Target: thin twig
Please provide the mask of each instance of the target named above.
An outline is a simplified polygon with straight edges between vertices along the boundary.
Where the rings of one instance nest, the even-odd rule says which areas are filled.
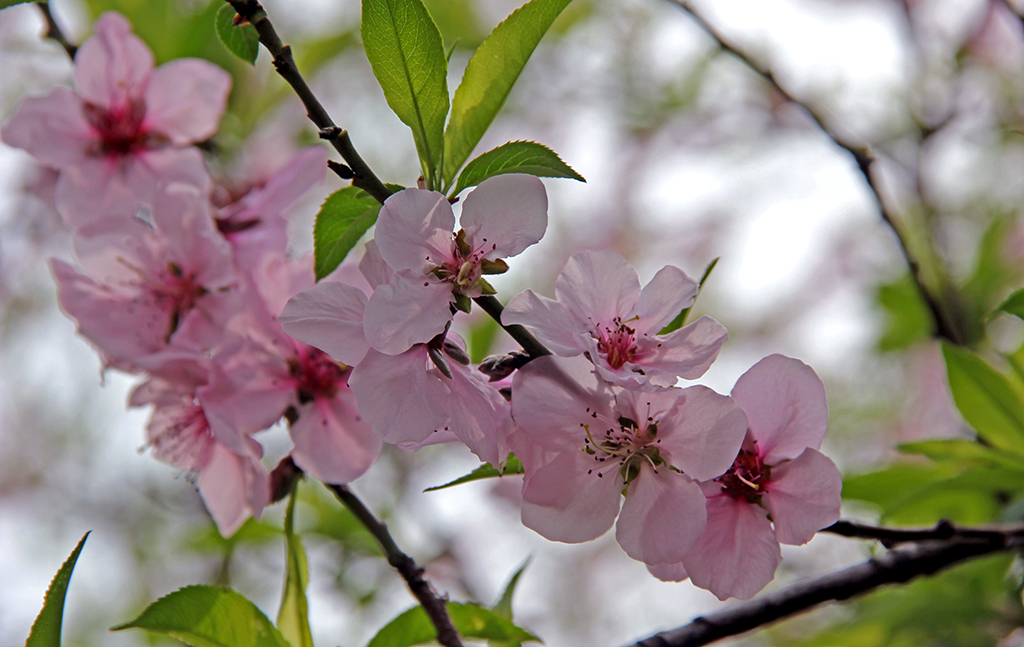
[[[846,600],[889,584],[904,583],[923,575],[931,575],[964,561],[1000,552],[1019,551],[1024,547],[1024,526],[995,529],[960,528],[944,522],[931,529],[907,530],[883,528],[842,521],[825,530],[849,536],[891,540],[896,539],[903,547],[889,551],[864,563],[798,584],[716,613],[697,618],[688,625],[661,633],[635,643],[632,647],[696,647],[712,643],[723,638],[740,634],[806,611],[826,602]]]
[[[935,336],[963,346],[964,341],[959,329],[946,313],[940,298],[933,293],[924,279],[919,262],[911,251],[905,235],[883,197],[881,189],[870,170],[875,158],[868,147],[851,144],[829,127],[818,113],[805,103],[793,97],[778,81],[770,69],[756,62],[748,55],[721,35],[712,25],[690,6],[687,0],[670,0],[690,15],[693,20],[716,42],[721,49],[733,55],[766,81],[785,100],[801,108],[833,143],[846,151],[853,157],[873,196],[882,219],[894,233],[919,294],[931,313],[935,323]]]
[[[375,537],[385,553],[389,564],[397,570],[406,581],[409,588],[424,609],[437,631],[438,642],[445,647],[463,647],[461,640],[451,621],[447,611],[445,600],[438,595],[424,576],[424,570],[409,556],[400,549],[391,536],[385,524],[377,519],[361,500],[344,485],[327,484],[337,497]]]
[[[59,43],[73,62],[79,47],[70,42],[56,21],[49,7],[49,2],[36,2],[45,19],[47,24],[47,31],[44,36]]]
[[[474,298],[478,306],[499,323],[506,332],[533,358],[553,354],[540,342],[522,326],[517,324],[507,325],[501,323],[501,315],[503,311],[503,306],[497,298],[487,295]]]
[[[273,62],[276,70],[294,90],[306,108],[308,117],[322,133],[328,133],[327,139],[342,156],[352,171],[352,184],[366,191],[382,204],[392,193],[371,170],[358,153],[351,141],[347,131],[337,126],[312,91],[296,66],[289,46],[283,44],[262,6],[255,0],[227,0],[239,15],[255,27],[260,41],[273,57]]]

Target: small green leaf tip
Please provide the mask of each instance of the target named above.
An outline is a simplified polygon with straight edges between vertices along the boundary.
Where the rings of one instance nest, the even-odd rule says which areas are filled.
[[[78,558],[91,531],[83,536],[75,548],[53,578],[45,595],[43,607],[32,626],[29,637],[26,642],[26,647],[61,647],[62,620],[66,594],[69,583]]]
[[[231,5],[226,4],[218,10],[215,19],[215,30],[222,44],[234,55],[250,64],[254,64],[259,52],[259,38],[256,29],[250,24],[236,24],[237,15]]]

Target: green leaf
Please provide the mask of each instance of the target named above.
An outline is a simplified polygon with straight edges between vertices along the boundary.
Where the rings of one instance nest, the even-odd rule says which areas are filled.
[[[112,631],[135,628],[169,636],[194,647],[290,647],[288,643],[265,615],[251,602],[237,592],[210,586],[196,585],[182,588],[154,602],[132,621],[113,627]]]
[[[957,439],[938,439],[900,444],[898,448],[901,452],[926,456],[936,462],[954,462],[965,466],[994,467],[1002,467],[1024,473],[1024,457],[1018,454],[1005,452],[995,448],[985,446],[973,440]]]
[[[89,533],[87,532],[55,575],[45,595],[43,607],[33,624],[25,647],[61,647],[61,640],[62,620],[66,593],[75,565]]]
[[[505,102],[514,84],[542,37],[570,0],[533,0],[514,12],[491,32],[468,62],[463,78],[454,95],[452,102],[452,112],[444,137],[444,158],[443,175],[446,189],[451,185],[456,175],[486,131]]]
[[[26,3],[30,1],[36,1],[34,0],[0,0],[0,9],[2,9],[17,5]]]
[[[217,12],[215,20],[215,29],[218,37],[225,47],[234,55],[250,64],[254,64],[259,52],[259,38],[255,27],[250,24],[235,25],[234,19],[237,14],[230,4],[224,4]]]
[[[990,366],[979,356],[970,351],[944,343],[942,350],[946,362],[949,385],[958,409],[963,417],[978,433],[983,439],[993,446],[1024,455],[1024,398],[1019,390],[1003,375]]]
[[[354,187],[345,187],[329,196],[322,205],[316,217],[314,228],[314,263],[316,280],[320,280],[334,271],[364,234],[375,223],[381,204],[365,191]]]
[[[1003,311],[1024,320],[1024,287],[1015,291],[998,306],[993,314],[997,314]]]
[[[512,600],[515,589],[521,576],[531,561],[532,557],[527,559],[511,577],[505,588],[501,597],[492,609],[503,617],[511,621],[513,619],[512,610]]]
[[[563,162],[557,154],[550,149],[538,143],[527,141],[516,141],[507,143],[483,154],[471,161],[465,168],[459,177],[456,187],[450,194],[453,198],[467,188],[477,185],[491,177],[506,173],[521,173],[544,177],[568,178],[585,182],[584,178]]]
[[[694,304],[691,304],[690,306],[684,309],[666,326],[658,333],[661,335],[668,334],[684,326]],[[698,291],[694,298],[694,303],[699,295],[703,286],[718,262],[720,258],[716,257],[707,266],[701,278],[698,283]]]
[[[458,478],[450,482],[437,486],[426,488],[425,492],[435,491],[478,480],[497,477],[524,473],[522,462],[511,453],[510,453],[503,468],[499,470],[489,463],[485,463],[468,474]]]
[[[294,511],[298,488],[297,483],[289,499],[284,526],[286,541],[286,578],[282,601],[277,620],[279,630],[292,647],[313,647],[308,618],[308,604],[306,594],[308,582],[308,569],[306,555],[300,539],[294,532]]]
[[[449,602],[446,606],[454,627],[463,638],[474,638],[495,641],[540,641],[536,637],[495,612],[477,605]],[[402,613],[382,628],[369,643],[367,647],[409,647],[435,641],[437,636],[436,631],[422,607],[417,606]]]
[[[875,297],[876,302],[886,313],[885,329],[877,345],[881,351],[886,352],[904,349],[929,337],[934,329],[933,318],[911,276],[908,274],[896,282],[878,287]]]
[[[440,182],[435,174],[443,160],[444,127],[449,105],[447,82],[447,60],[441,36],[435,24],[420,0],[363,0],[361,30],[365,51],[375,76],[380,84],[388,104],[402,122],[411,127],[428,189],[439,189]]]

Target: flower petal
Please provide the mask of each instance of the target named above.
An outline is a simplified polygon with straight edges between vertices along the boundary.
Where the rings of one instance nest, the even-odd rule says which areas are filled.
[[[448,384],[451,391],[450,414],[447,427],[483,461],[496,465],[504,461],[508,453],[507,438],[513,428],[509,404],[493,386],[488,383],[481,373],[456,362],[450,362],[453,377]]]
[[[408,269],[423,273],[443,264],[451,259],[454,242],[453,233],[455,218],[450,204],[446,198],[438,192],[415,189],[406,189],[390,196],[382,205],[375,227],[375,240],[383,260],[396,271]]]
[[[297,465],[324,483],[339,484],[349,483],[362,475],[375,461],[381,450],[381,439],[359,415],[354,396],[348,389],[341,389],[334,398],[317,398],[298,409],[299,419],[290,426],[290,433],[295,445],[292,455]]]
[[[673,472],[666,468],[656,471],[648,466],[643,466],[639,475],[629,486],[616,527],[616,540],[630,557],[649,564],[680,562],[705,528],[706,522],[705,498],[699,486],[687,476]]]
[[[682,562],[671,564],[664,563],[647,565],[648,571],[659,580],[671,582],[681,582],[689,578],[689,576]]]
[[[721,395],[704,386],[693,386],[679,391],[685,400],[658,422],[658,446],[668,463],[681,470],[695,480],[703,481],[712,479],[724,473],[733,463],[739,451],[747,430],[747,422],[743,412],[730,397]]]
[[[68,88],[58,87],[42,97],[30,97],[23,99],[0,131],[0,137],[6,144],[23,149],[36,158],[40,163],[60,169],[81,161],[99,141],[83,113],[83,101]]]
[[[638,320],[635,325],[631,324],[638,332],[654,335],[671,322],[683,309],[692,306],[698,291],[698,284],[677,267],[665,265],[642,290],[636,306],[636,313]]]
[[[556,280],[556,298],[563,304],[590,330],[595,330],[602,326],[611,326],[616,318],[628,319],[632,314],[641,292],[639,279],[635,270],[622,256],[610,252],[586,251],[573,254]]]
[[[579,335],[589,336],[589,331],[567,308],[557,301],[538,295],[531,290],[526,290],[513,297],[503,311],[501,319],[504,325],[520,324],[527,327],[554,353],[564,356],[575,356],[583,352],[584,347],[580,340]]]
[[[213,443],[209,460],[199,472],[197,486],[204,503],[222,535],[228,537],[235,533],[250,516],[258,517],[269,501],[269,478],[265,470],[257,460],[236,455],[218,443]]]
[[[717,357],[724,342],[728,337],[726,329],[712,318],[704,316],[696,321],[667,335],[644,339],[638,343],[639,353],[643,356],[635,363],[649,375],[652,382],[661,385],[673,385],[678,377],[689,379],[696,379],[704,374]]]
[[[179,59],[164,64],[153,71],[144,95],[146,105],[145,126],[169,138],[172,144],[181,146],[206,140],[216,133],[221,117],[224,113],[231,84],[231,76],[219,67],[200,59]]]
[[[341,283],[323,281],[291,298],[278,318],[284,330],[295,339],[324,351],[337,360],[353,367],[363,358],[369,346],[364,334],[363,317],[367,299],[360,289]]]
[[[603,422],[616,420],[609,407],[609,395],[603,390],[590,362],[581,357],[569,358],[545,356],[533,360],[517,371],[513,379],[512,392],[512,415],[522,432],[543,447],[555,451],[579,451],[587,437],[582,425],[598,418]]]
[[[485,180],[465,198],[459,224],[465,230],[467,241],[471,241],[473,248],[483,250],[487,258],[494,259],[515,256],[539,241],[546,231],[547,221],[547,197],[543,183],[537,177],[521,174],[504,174]]]
[[[842,477],[838,469],[830,459],[813,448],[807,448],[795,459],[773,467],[764,498],[765,505],[770,512],[778,541],[785,544],[800,545],[810,541],[816,532],[836,522],[840,517]]]
[[[153,55],[143,41],[132,33],[131,25],[120,13],[110,11],[101,15],[94,24],[94,35],[82,43],[76,54],[74,75],[77,92],[84,100],[104,108],[117,107],[127,100],[141,96],[153,67]]]
[[[413,270],[398,271],[390,283],[376,288],[366,305],[364,313],[364,333],[369,344],[380,352],[393,355],[404,352],[417,343],[425,343],[443,331],[453,317],[449,304],[454,300],[450,284],[436,280],[433,276],[424,276]]]

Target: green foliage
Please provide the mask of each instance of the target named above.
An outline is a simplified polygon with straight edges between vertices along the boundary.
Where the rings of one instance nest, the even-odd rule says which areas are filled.
[[[490,463],[486,463],[477,468],[470,473],[445,484],[425,489],[425,492],[435,491],[478,480],[498,477],[508,475],[520,474],[524,473],[523,463],[510,452],[503,468],[499,469],[494,467]]]
[[[233,24],[236,13],[230,4],[224,4],[217,12],[215,20],[215,28],[218,38],[231,53],[250,64],[254,64],[259,51],[259,38],[255,28],[251,24],[237,25]]]
[[[286,577],[282,600],[277,620],[279,630],[292,647],[313,647],[308,618],[308,604],[306,594],[308,582],[308,566],[305,552],[300,539],[294,531],[294,511],[299,487],[297,483],[289,499],[284,526],[286,541]]]
[[[497,337],[500,326],[493,318],[488,317],[481,319],[470,327],[469,333],[467,339],[468,352],[472,363],[477,364],[481,363],[489,354],[494,342]]]
[[[658,333],[662,335],[668,334],[684,326],[693,306],[692,304],[684,309],[666,326]],[[706,281],[715,267],[720,258],[715,257],[707,266],[698,284],[698,291],[694,298],[694,303],[699,295]]]
[[[507,98],[512,87],[542,37],[570,0],[533,0],[512,14],[492,31],[471,58],[452,101],[452,112],[444,137],[444,155],[443,176],[445,189],[451,186],[456,175],[488,128]]]
[[[442,35],[447,49],[456,47],[474,49],[482,42],[485,34],[481,27],[481,22],[477,8],[479,3],[473,0],[424,0],[424,3]]]
[[[34,0],[0,0],[0,9],[6,8],[20,4],[23,4]]]
[[[908,274],[896,282],[880,286],[876,293],[876,302],[886,313],[886,323],[884,332],[878,342],[879,349],[884,352],[899,350],[906,348],[929,337],[934,329],[934,321],[911,276]]]
[[[310,507],[315,514],[314,523],[307,528],[307,532],[317,534],[337,542],[347,551],[360,555],[371,556],[384,556],[377,541],[364,525],[358,521],[348,509],[338,505],[336,498],[322,487],[303,487],[299,498],[301,502]]]
[[[290,647],[288,643],[265,615],[251,602],[241,595],[231,590],[208,586],[195,585],[182,588],[154,602],[132,621],[113,627],[112,631],[135,628],[169,636],[194,647]]]
[[[420,0],[363,0],[361,32],[367,57],[389,105],[402,122],[411,127],[427,188],[438,189],[440,184],[435,174],[443,159],[444,127],[449,105],[447,82],[447,60],[440,33]]]
[[[363,190],[353,187],[346,187],[330,195],[322,205],[316,217],[313,234],[314,242],[314,266],[316,279],[320,280],[334,271],[364,234],[375,222],[381,206],[379,202]]]
[[[507,143],[483,154],[468,163],[459,178],[455,188],[450,195],[454,197],[467,188],[478,185],[488,178],[507,173],[521,173],[544,177],[568,178],[585,182],[584,178],[563,162],[554,151],[538,143],[527,141],[516,141]]]
[[[949,385],[958,409],[963,417],[978,433],[981,438],[993,446],[1024,455],[1024,394],[1019,387],[973,352],[947,344],[943,344],[943,354],[946,362]]]
[[[512,599],[517,585],[521,577],[531,560],[529,557],[510,578],[504,590],[502,595],[492,609],[495,612],[509,620],[513,620],[512,607]]]
[[[984,445],[971,440],[961,439],[939,439],[907,443],[898,446],[899,450],[906,453],[923,455],[937,462],[951,461],[961,465],[996,468],[1003,468],[1013,471],[1020,471],[1024,476],[1024,456]]]
[[[464,638],[473,638],[506,643],[514,641],[540,641],[536,637],[495,612],[477,605],[460,603],[448,603],[447,608],[453,624],[458,633]],[[367,647],[407,647],[433,642],[436,638],[436,631],[422,607],[417,606],[402,613],[383,627],[369,643]]]
[[[43,607],[33,624],[25,647],[60,647],[64,605],[67,590],[75,565],[89,533],[87,532],[78,543],[75,548],[53,578],[45,595]]]
[[[1000,304],[996,309],[995,313],[1004,312],[1015,316],[1024,320],[1024,287],[1015,291]]]

